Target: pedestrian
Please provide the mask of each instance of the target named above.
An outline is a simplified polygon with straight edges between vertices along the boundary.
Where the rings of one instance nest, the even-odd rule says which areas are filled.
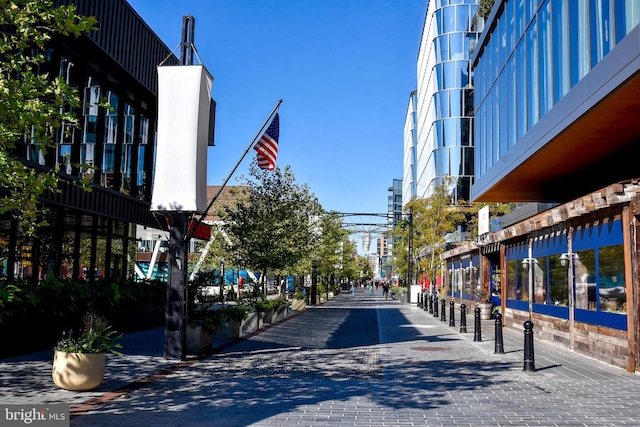
[[[389,291],[389,286],[388,282],[384,282],[382,286],[383,288],[383,294],[386,300],[388,299]]]

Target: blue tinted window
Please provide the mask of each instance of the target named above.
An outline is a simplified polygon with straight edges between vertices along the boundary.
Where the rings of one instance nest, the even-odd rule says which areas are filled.
[[[503,72],[500,76],[499,81],[499,96],[500,94],[499,105],[500,110],[499,117],[499,134],[500,156],[504,155],[508,151],[507,140],[507,132],[508,112],[507,103],[508,105],[507,96],[507,73]]]
[[[569,9],[571,12],[569,15],[569,36],[570,44],[569,49],[571,61],[570,63],[571,71],[571,87],[575,86],[590,69],[589,27],[588,17],[587,2],[583,0],[569,0],[570,4]]]
[[[553,0],[552,5],[552,14],[551,16],[553,32],[552,38],[553,42],[553,86],[554,90],[553,97],[553,104],[557,103],[569,90],[569,56],[567,52],[569,39],[568,32],[568,11],[565,0]]]
[[[516,103],[517,125],[517,140],[519,140],[525,133],[527,129],[526,124],[526,79],[527,77],[525,67],[525,56],[524,39],[522,39],[516,48],[516,61],[515,65],[516,77]]]
[[[463,102],[462,90],[449,90],[450,108],[450,116],[453,117],[462,116]]]
[[[443,31],[441,32],[447,33],[455,31],[455,16],[456,6],[450,6],[442,9],[443,13],[442,17],[443,21]]]
[[[540,117],[542,117],[551,109],[553,100],[552,67],[551,59],[553,44],[551,29],[551,0],[546,0],[541,9],[538,15],[539,31],[540,33],[538,47],[539,45],[539,80],[540,112]]]
[[[451,118],[453,119],[448,119],[444,120],[445,146],[455,146],[460,145],[458,135],[459,123],[459,119],[455,119]]]
[[[615,21],[616,43],[618,43],[634,28],[640,23],[640,3],[636,0],[615,0]]]
[[[517,140],[517,136],[516,132],[517,128],[517,111],[515,107],[517,100],[516,77],[515,60],[515,56],[512,56],[507,63],[507,71],[506,76],[508,91],[508,103],[509,107],[507,110],[507,143],[509,148],[515,144]]]
[[[537,123],[539,117],[538,64],[537,27],[536,22],[533,22],[527,31],[527,53],[526,57],[527,81],[527,90],[526,94],[528,103],[527,129],[529,129]]]

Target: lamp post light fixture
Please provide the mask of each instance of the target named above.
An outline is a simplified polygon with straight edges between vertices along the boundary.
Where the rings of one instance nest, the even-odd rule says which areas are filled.
[[[572,263],[576,261],[580,259],[577,253],[569,252],[565,253],[562,253],[560,257],[560,261],[562,266],[569,266],[571,261]]]

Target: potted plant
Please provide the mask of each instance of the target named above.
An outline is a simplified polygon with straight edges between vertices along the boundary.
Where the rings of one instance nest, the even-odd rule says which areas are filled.
[[[493,305],[491,299],[491,295],[488,289],[482,285],[478,284],[475,290],[474,294],[477,308],[480,308],[480,316],[481,320],[489,320],[491,317],[492,309]]]
[[[294,294],[292,304],[292,310],[298,311],[305,310],[306,308],[306,304],[305,300],[306,296],[303,292],[298,292]]]
[[[76,333],[72,330],[65,332],[54,348],[54,355],[52,375],[53,381],[59,387],[67,390],[80,391],[95,389],[103,382],[105,370],[105,354],[108,352],[118,355],[122,354],[115,349],[122,347],[117,341],[122,335],[112,329],[104,317],[93,313],[87,313],[83,318],[83,327]]]

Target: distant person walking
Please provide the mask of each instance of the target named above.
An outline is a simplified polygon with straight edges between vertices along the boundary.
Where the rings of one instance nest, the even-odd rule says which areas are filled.
[[[384,282],[382,286],[383,288],[383,294],[385,298],[385,300],[387,300],[389,295],[389,284],[386,282]]]

